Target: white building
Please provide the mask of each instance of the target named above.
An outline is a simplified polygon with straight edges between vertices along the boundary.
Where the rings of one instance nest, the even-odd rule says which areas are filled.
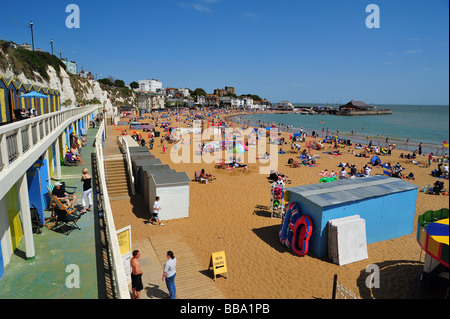
[[[182,94],[183,94],[184,97],[188,97],[190,96],[190,92],[188,88],[179,88],[178,91]]]
[[[248,97],[243,97],[242,100],[242,107],[247,108],[253,108],[253,99]]]
[[[165,101],[166,99],[163,93],[154,93],[138,91],[136,93],[138,105],[139,110],[148,110],[148,111],[165,109]]]
[[[142,91],[149,92],[153,92],[157,93],[162,92],[163,87],[162,86],[162,82],[161,82],[157,80],[154,79],[150,80],[140,80],[139,83],[139,89]]]
[[[225,96],[223,97],[219,97],[219,104],[222,104],[227,107],[236,108],[242,107],[243,108],[253,108],[254,106],[253,99],[249,98],[250,97],[237,98],[229,96]]]
[[[77,63],[73,61],[69,61],[65,59],[61,59],[61,60],[66,66],[66,70],[70,73],[74,75],[76,75],[78,74],[77,69]]]

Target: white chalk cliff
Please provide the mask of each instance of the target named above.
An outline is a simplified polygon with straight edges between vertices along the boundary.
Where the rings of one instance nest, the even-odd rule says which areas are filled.
[[[59,90],[61,94],[61,103],[69,107],[78,104],[77,100],[81,100],[90,101],[96,99],[106,108],[107,112],[112,111],[113,106],[111,100],[112,98],[116,103],[122,103],[126,105],[134,104],[133,97],[127,99],[120,96],[120,94],[114,93],[114,90],[103,90],[98,82],[93,80],[83,79],[74,76],[78,90],[74,90],[69,74],[61,67],[59,77],[53,66],[48,66],[47,71],[50,80],[43,80],[36,71],[35,73],[37,79],[29,79],[22,73],[18,75],[10,68],[3,70],[0,69],[0,74],[7,78],[12,78],[16,81],[22,82],[25,84],[31,84]]]

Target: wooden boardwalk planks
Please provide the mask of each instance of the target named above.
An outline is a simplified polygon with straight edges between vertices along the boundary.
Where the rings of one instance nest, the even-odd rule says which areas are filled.
[[[207,260],[204,264],[200,264],[194,253],[186,242],[185,243],[180,235],[170,235],[159,235],[150,237],[150,240],[158,257],[162,267],[167,259],[166,255],[169,250],[173,251],[177,261],[177,273],[175,282],[177,290],[177,299],[226,299],[212,278],[212,273],[207,272]]]

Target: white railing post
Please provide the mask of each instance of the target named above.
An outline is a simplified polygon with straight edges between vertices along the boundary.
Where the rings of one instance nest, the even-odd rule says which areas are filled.
[[[34,145],[32,133],[32,124],[30,124],[25,127],[27,127],[27,131],[29,144],[29,150],[33,149]]]
[[[0,147],[2,160],[3,166],[3,170],[5,170],[9,168],[9,156],[7,143],[6,134],[2,134],[1,136],[0,134]]]
[[[16,142],[18,150],[18,157],[22,157],[23,155],[23,149],[22,132],[22,128],[19,128],[16,135]]]

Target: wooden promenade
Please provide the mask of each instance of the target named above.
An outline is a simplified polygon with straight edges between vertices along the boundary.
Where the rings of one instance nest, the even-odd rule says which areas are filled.
[[[167,259],[166,255],[169,250],[173,251],[177,261],[177,272],[175,281],[177,292],[177,299],[226,299],[217,286],[213,279],[212,269],[210,273],[207,268],[209,260],[200,263],[194,253],[186,242],[185,243],[180,235],[158,235],[149,238],[162,267]]]

